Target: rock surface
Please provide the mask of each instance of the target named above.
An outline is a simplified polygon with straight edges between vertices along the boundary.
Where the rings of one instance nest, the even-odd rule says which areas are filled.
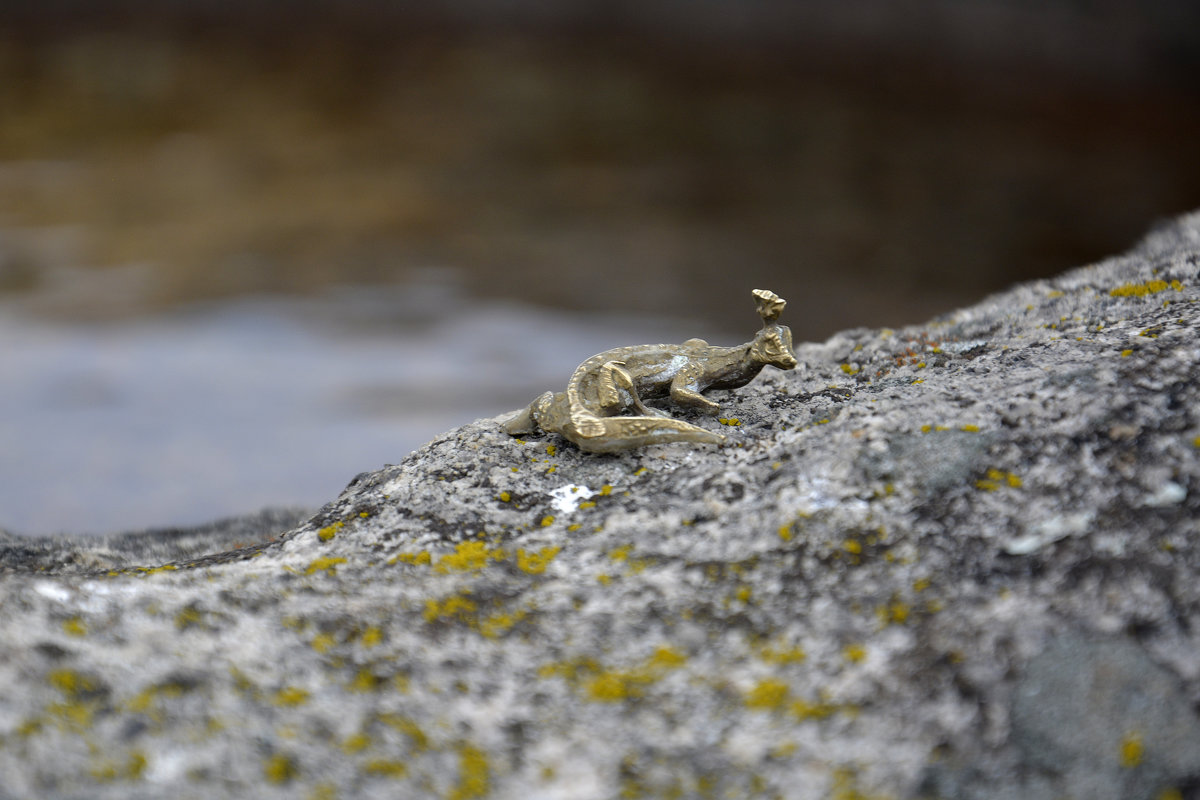
[[[59,540],[35,552],[17,536],[0,538],[0,797],[433,797],[456,798],[768,797],[795,798],[1197,798],[1200,784],[1200,213],[1160,228],[1129,254],[1003,293],[914,329],[849,331],[796,349],[802,365],[792,373],[767,371],[746,389],[716,394],[725,420],[690,418],[731,436],[721,449],[665,445],[616,456],[585,455],[556,437],[510,439],[489,419],[446,433],[395,466],[358,476],[338,499],[299,525],[263,518],[246,526],[256,545],[232,552],[228,525],[214,528],[211,554],[200,556],[204,535],[160,544],[135,565],[128,549]]]

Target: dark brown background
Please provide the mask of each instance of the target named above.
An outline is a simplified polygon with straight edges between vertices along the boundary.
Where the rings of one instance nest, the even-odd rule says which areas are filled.
[[[251,293],[313,293],[333,284],[419,281],[426,267],[447,270],[471,293],[571,309],[685,312],[740,331],[745,314],[728,301],[752,284],[773,287],[792,302],[788,314],[799,338],[818,338],[840,327],[915,322],[1018,280],[1054,273],[1124,248],[1157,219],[1200,206],[1200,14],[1186,2],[871,2],[451,3],[285,2],[3,3],[0,17],[0,291],[28,293],[30,307],[68,316],[130,314],[205,298]],[[62,263],[95,271],[141,264],[144,281],[110,297],[38,298],[38,285]]]

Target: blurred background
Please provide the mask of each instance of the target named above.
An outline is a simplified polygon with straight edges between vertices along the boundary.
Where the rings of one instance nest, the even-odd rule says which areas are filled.
[[[700,336],[729,345],[748,340],[758,325],[748,290],[769,287],[790,301],[784,319],[799,340],[821,340],[842,327],[914,324],[1011,284],[1080,265],[1128,247],[1154,222],[1200,205],[1200,5],[1189,0],[663,0],[451,0],[437,4],[376,0],[0,1],[0,527],[27,534],[92,533],[194,523],[272,505],[320,506],[358,472],[396,461],[443,429],[521,406],[545,388],[560,388],[579,361],[608,346]]]

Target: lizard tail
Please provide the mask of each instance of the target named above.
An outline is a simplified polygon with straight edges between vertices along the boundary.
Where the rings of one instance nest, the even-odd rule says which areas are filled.
[[[574,416],[561,433],[577,445],[580,449],[588,452],[607,453],[617,452],[646,445],[684,441],[700,444],[722,444],[725,440],[724,436],[680,420],[668,418],[642,416],[600,417],[591,414]]]

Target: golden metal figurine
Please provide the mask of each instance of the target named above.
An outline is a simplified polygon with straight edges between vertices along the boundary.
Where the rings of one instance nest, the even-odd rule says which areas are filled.
[[[764,325],[752,341],[737,347],[715,347],[700,339],[690,339],[680,345],[662,344],[630,346],[606,351],[589,358],[574,371],[565,392],[545,392],[526,408],[501,424],[506,432],[515,436],[542,430],[560,434],[587,452],[609,453],[651,444],[684,441],[719,445],[726,437],[669,416],[666,412],[646,407],[641,401],[669,396],[674,404],[716,414],[720,406],[700,394],[707,389],[730,389],[746,385],[767,365],[787,370],[797,366],[790,329],[776,322],[787,302],[769,290],[753,290],[757,309]],[[630,410],[634,415],[618,416]]]

